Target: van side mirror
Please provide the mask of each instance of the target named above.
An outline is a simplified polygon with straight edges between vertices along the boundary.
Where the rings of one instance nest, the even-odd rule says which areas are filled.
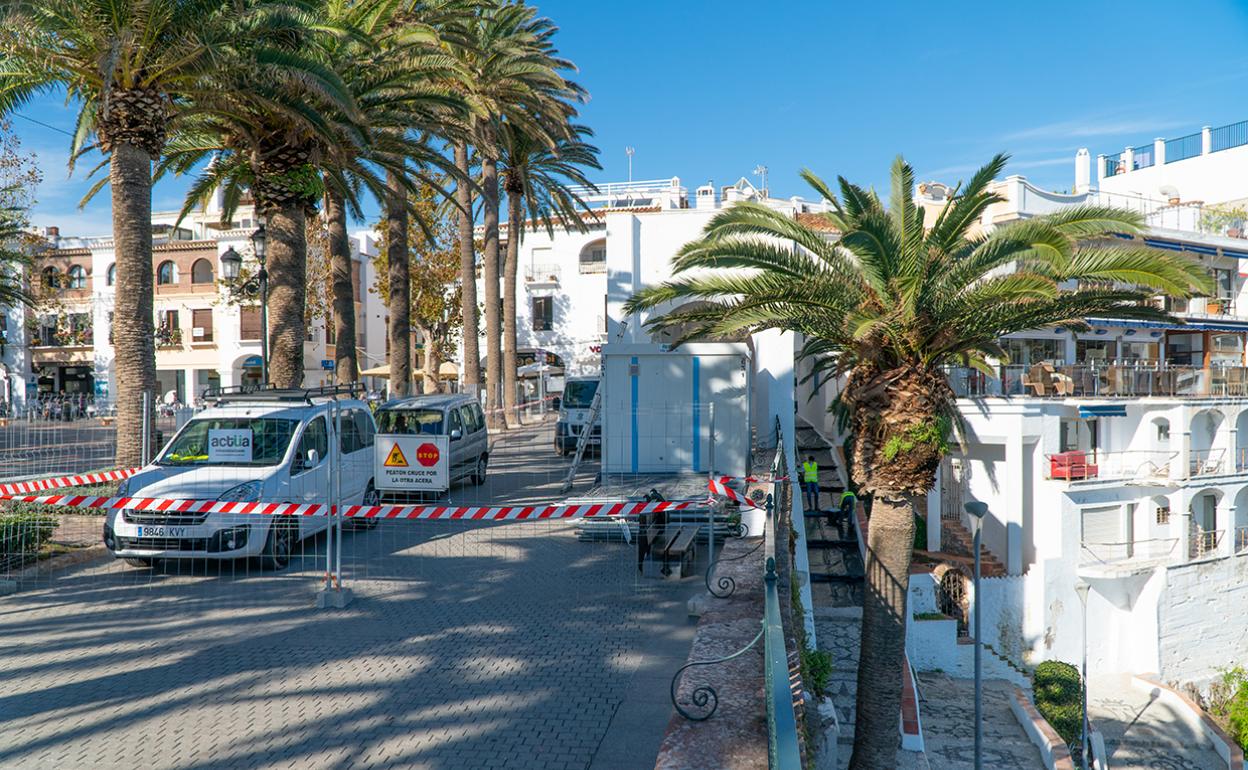
[[[452,429],[449,435],[451,441],[455,441],[462,438],[462,431],[459,429]]]
[[[292,465],[292,471],[295,473],[300,473],[316,466],[319,461],[319,452],[315,449],[310,449],[302,456],[296,456]]]

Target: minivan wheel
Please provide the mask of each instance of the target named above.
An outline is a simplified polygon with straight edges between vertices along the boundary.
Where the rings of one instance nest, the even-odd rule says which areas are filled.
[[[370,481],[367,486],[361,502],[362,506],[379,506],[381,503],[380,494],[375,487],[373,481]],[[346,522],[351,529],[368,530],[375,529],[379,521],[375,518],[357,518],[353,517],[347,519]]]
[[[131,557],[126,557],[122,559],[128,565],[139,568],[151,569],[153,565],[153,559],[149,558]]]
[[[487,470],[487,456],[483,454],[479,456],[472,478],[473,484],[479,486],[485,483]]]
[[[261,564],[263,568],[270,570],[281,570],[286,568],[289,564],[295,541],[295,532],[294,527],[275,522],[270,527],[267,539],[261,557]]]

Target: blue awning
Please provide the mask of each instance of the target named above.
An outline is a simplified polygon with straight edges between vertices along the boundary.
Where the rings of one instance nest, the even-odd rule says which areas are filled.
[[[1215,255],[1218,253],[1216,247],[1206,245],[1182,242],[1149,238],[1144,238],[1145,245],[1156,248],[1170,250],[1190,252],[1209,255]]]
[[[252,355],[244,359],[242,363],[242,368],[249,368],[260,367],[262,364],[262,360],[260,356],[256,355]]]
[[[1083,406],[1078,407],[1079,417],[1084,419],[1093,418],[1119,416],[1126,416],[1126,410],[1125,405],[1114,404],[1112,405],[1105,405]]]
[[[1088,319],[1089,324],[1096,327],[1138,328],[1161,329],[1179,331],[1211,331],[1248,332],[1248,322],[1192,320],[1180,325],[1161,321],[1133,320]]]
[[[1224,248],[1222,252],[1224,256],[1240,259],[1248,259],[1248,252],[1237,251]]]

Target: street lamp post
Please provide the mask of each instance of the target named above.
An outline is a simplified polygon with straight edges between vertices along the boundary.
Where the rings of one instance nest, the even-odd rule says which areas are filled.
[[[251,237],[255,254],[259,264],[258,283],[261,300],[261,387],[267,387],[269,383],[269,368],[267,301],[267,282],[268,276],[265,262],[267,239],[264,224],[262,220]]]
[[[973,623],[974,645],[974,685],[975,689],[974,706],[975,737],[974,742],[974,770],[982,770],[982,754],[983,732],[982,709],[981,626],[981,597],[980,588],[981,566],[981,541],[983,520],[988,511],[987,504],[979,501],[966,502],[964,508],[970,516],[973,539],[974,563],[973,581],[974,591],[974,619]]]
[[[267,283],[268,277],[265,260],[267,238],[262,222],[251,237],[254,252],[259,264],[259,270],[256,276],[245,283],[239,288],[245,292],[257,291],[261,300],[261,328],[260,332],[261,358],[261,382],[263,387],[268,385],[268,360]],[[238,278],[241,272],[242,258],[232,246],[219,256],[224,279],[232,281]]]
[[[1089,767],[1088,757],[1089,753],[1089,724],[1087,704],[1087,602],[1090,584],[1080,578],[1075,584],[1075,590],[1079,597],[1082,609],[1081,648],[1081,694],[1082,718],[1081,753],[1081,767]]]

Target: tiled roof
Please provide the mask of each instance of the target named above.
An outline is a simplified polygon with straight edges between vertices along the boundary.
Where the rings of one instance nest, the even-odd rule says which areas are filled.
[[[818,231],[831,232],[839,232],[839,230],[832,224],[824,213],[813,212],[799,212],[795,216],[797,222],[802,225]]]

